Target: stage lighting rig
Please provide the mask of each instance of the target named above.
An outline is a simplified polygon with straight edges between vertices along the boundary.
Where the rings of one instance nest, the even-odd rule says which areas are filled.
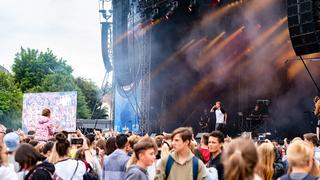
[[[168,10],[169,9],[165,16],[166,19],[169,19],[170,16],[173,15],[173,14],[175,10],[178,6],[178,1],[171,1],[173,2],[169,2],[167,5]]]
[[[190,2],[188,8],[188,9],[191,13],[196,5],[196,0],[190,0]]]

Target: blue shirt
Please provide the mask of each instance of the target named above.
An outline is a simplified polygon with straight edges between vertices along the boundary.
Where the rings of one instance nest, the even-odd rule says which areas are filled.
[[[103,173],[103,179],[106,180],[123,180],[125,179],[126,165],[130,157],[126,154],[123,150],[117,149],[104,160]]]

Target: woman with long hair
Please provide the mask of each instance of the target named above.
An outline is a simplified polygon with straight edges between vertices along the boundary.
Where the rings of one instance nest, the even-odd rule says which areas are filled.
[[[271,180],[273,179],[274,171],[274,164],[275,158],[274,147],[272,143],[270,142],[265,142],[267,143],[262,143],[258,148],[258,153],[259,159],[256,171],[259,176],[264,180]]]
[[[80,160],[76,160],[72,159],[71,158],[69,154],[70,148],[70,142],[68,141],[66,136],[62,133],[58,133],[55,138],[56,138],[56,141],[54,146],[54,150],[51,155],[53,157],[57,156],[58,160],[55,164],[56,171],[55,172],[57,175],[63,179],[82,179],[84,174],[86,173],[86,166],[84,162]],[[84,137],[82,137],[83,141],[83,145],[82,146],[85,156],[85,158],[87,162],[92,164],[93,162],[93,158],[89,150],[88,144],[86,143],[87,139]]]
[[[19,176],[20,177],[27,180],[37,180],[35,179],[51,180],[55,171],[55,169],[54,165],[48,162],[43,162],[46,158],[46,157],[40,154],[32,145],[28,144],[21,144],[15,153],[15,161],[19,163],[20,167],[20,171]]]
[[[224,149],[222,156],[222,160],[224,167],[224,179],[227,180],[252,180],[261,179],[260,177],[254,174],[254,171],[256,166],[258,162],[258,154],[256,148],[254,144],[251,140],[242,138],[237,138],[229,143]]]

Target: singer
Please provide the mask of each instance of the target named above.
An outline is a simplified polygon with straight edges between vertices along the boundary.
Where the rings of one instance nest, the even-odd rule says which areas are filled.
[[[215,113],[216,119],[215,130],[223,131],[227,121],[227,114],[225,110],[223,109],[220,101],[216,101],[214,107],[213,105],[210,111],[210,112],[214,112]]]

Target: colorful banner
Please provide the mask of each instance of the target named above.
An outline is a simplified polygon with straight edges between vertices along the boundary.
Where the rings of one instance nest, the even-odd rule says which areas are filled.
[[[72,91],[70,92],[58,92],[36,93],[28,93],[24,94],[23,99],[22,127],[23,131],[35,130],[36,125],[41,115],[42,109],[46,108],[50,109],[51,113],[51,117],[50,119],[56,131],[62,131],[60,130],[71,131],[76,131],[76,118],[77,96],[77,91]]]

